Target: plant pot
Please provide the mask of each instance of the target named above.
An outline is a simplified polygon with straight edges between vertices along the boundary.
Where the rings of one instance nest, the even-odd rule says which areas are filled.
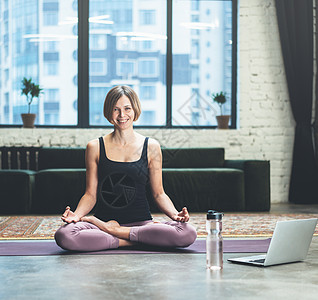
[[[229,127],[229,125],[230,115],[219,115],[221,116],[216,116],[217,121],[218,125],[218,129],[228,129]]]
[[[36,114],[35,114],[29,113],[31,114],[21,114],[21,116],[23,123],[23,128],[34,128],[34,124],[36,116]]]

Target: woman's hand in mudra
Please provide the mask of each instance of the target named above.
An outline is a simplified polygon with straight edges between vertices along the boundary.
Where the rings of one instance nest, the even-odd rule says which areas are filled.
[[[61,218],[64,222],[68,223],[72,223],[73,222],[75,223],[81,220],[80,219],[73,211],[71,211],[69,206],[67,206],[66,209]]]
[[[179,213],[172,217],[173,220],[180,222],[188,222],[190,217],[186,207],[184,207]]]

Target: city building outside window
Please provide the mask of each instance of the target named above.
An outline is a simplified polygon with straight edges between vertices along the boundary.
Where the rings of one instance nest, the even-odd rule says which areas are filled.
[[[178,126],[201,127],[215,127],[219,107],[213,103],[211,94],[222,91],[228,96],[223,112],[232,116],[231,127],[235,129],[236,83],[236,0],[89,0],[89,6],[85,6],[88,2],[73,0],[9,0],[0,5],[0,40],[0,126],[22,126],[20,114],[26,112],[27,104],[21,93],[21,80],[25,77],[30,77],[43,88],[43,93],[32,105],[32,112],[37,114],[36,125],[87,127],[110,126],[103,116],[102,108],[107,91],[116,85],[128,85],[135,89],[140,98],[144,115],[136,122],[136,126],[150,126],[171,127]],[[87,65],[87,77],[78,74],[78,67]],[[88,96],[84,96],[78,90],[84,86]],[[80,40],[88,41],[87,51]],[[79,30],[87,25],[87,31]]]

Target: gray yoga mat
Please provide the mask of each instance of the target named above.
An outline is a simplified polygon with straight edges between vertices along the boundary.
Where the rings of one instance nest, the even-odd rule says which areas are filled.
[[[37,256],[60,255],[95,255],[118,254],[152,254],[161,253],[159,254],[168,253],[206,253],[206,243],[205,239],[197,239],[193,244],[186,248],[164,248],[148,246],[140,244],[132,247],[130,247],[92,252],[78,252],[66,251],[57,246],[54,240],[42,241],[0,241],[0,256]],[[270,237],[269,239],[236,239],[224,240],[224,253],[266,253],[270,242]]]

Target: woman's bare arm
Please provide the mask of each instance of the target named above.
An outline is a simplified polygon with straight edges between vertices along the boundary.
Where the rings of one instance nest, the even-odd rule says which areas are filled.
[[[165,192],[163,187],[162,178],[162,154],[160,146],[158,142],[152,139],[149,139],[148,153],[149,171],[149,175],[152,192],[154,199],[159,209],[169,217],[173,220],[177,221],[186,222],[189,220],[189,215],[187,209],[184,207],[182,211],[178,212],[175,207],[171,200]]]
[[[96,203],[96,198],[98,182],[98,172],[99,150],[99,143],[98,139],[90,141],[87,145],[85,154],[86,170],[86,189],[85,193],[80,200],[75,211],[73,213],[70,209],[70,207],[67,207],[62,217],[62,220],[68,223],[80,221],[81,218],[89,213],[93,208]]]

